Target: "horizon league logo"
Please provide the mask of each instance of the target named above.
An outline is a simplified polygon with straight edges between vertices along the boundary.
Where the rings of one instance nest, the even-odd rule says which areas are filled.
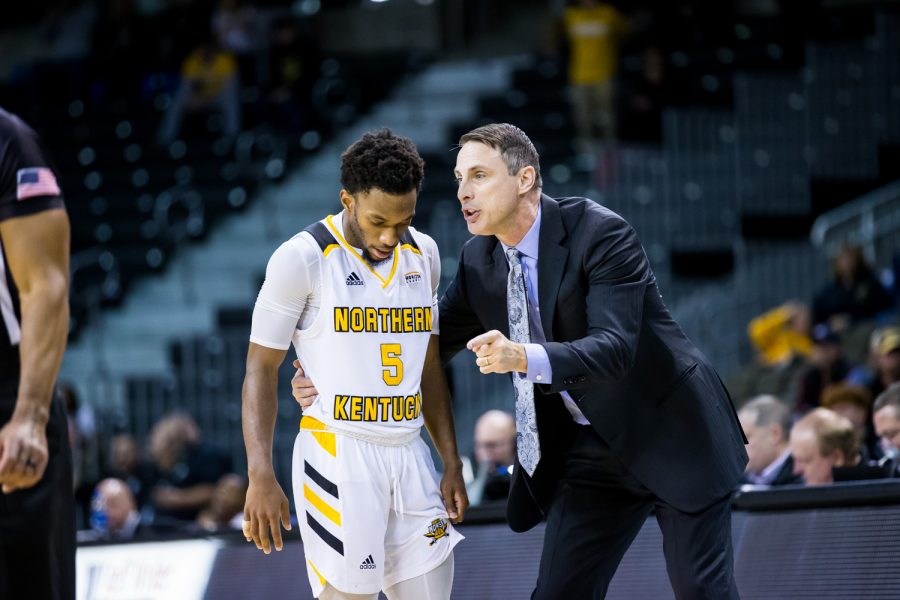
[[[422,281],[422,274],[416,271],[405,273],[404,277],[405,283],[408,285],[416,284]]]

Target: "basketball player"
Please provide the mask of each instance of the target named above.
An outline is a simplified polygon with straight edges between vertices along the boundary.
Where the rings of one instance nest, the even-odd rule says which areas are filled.
[[[280,525],[290,529],[288,502],[275,477],[272,464],[272,443],[277,407],[277,374],[291,341],[306,371],[320,382],[318,398],[304,411],[294,448],[293,471],[294,500],[303,539],[309,579],[315,596],[322,599],[376,599],[382,589],[390,600],[449,599],[453,575],[453,548],[462,538],[450,522],[460,522],[467,505],[446,382],[438,354],[437,293],[441,266],[435,241],[410,227],[423,174],[423,162],[411,141],[384,130],[365,134],[342,154],[340,199],[344,210],[311,225],[278,248],[269,261],[266,277],[254,309],[243,396],[243,428],[248,457],[249,486],[244,512],[244,533],[265,553],[282,548]],[[419,435],[424,420],[446,469],[439,487],[428,447]]]

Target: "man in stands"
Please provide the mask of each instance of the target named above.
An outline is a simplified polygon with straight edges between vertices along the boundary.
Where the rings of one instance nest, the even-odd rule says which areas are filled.
[[[849,420],[828,409],[817,408],[798,421],[794,426],[790,435],[790,446],[794,464],[794,473],[801,476],[807,485],[820,485],[834,483],[832,468],[856,465],[859,461],[859,441],[853,426]]]
[[[741,425],[749,441],[747,448],[749,459],[743,482],[758,485],[777,485],[801,483],[801,479],[794,471],[794,464],[789,445],[789,434],[791,427],[792,416],[791,411],[787,405],[771,395],[763,395],[753,399],[743,406],[738,414]]]

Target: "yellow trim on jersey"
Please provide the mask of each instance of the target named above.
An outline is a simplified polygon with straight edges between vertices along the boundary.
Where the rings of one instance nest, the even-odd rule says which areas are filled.
[[[324,249],[323,253],[326,258],[330,252],[335,249],[340,248],[340,245],[336,243],[332,244],[330,244]]]
[[[321,584],[321,585],[325,586],[327,584],[327,580],[325,579],[314,565],[308,558],[307,561],[309,565],[312,569],[318,578]]]
[[[305,484],[303,485],[304,494],[304,498],[310,502],[315,507],[327,518],[339,526],[341,526],[341,518],[340,513],[329,505],[323,500],[312,490]]]
[[[400,246],[401,250],[409,250],[416,254],[417,254],[421,255],[421,251],[413,246],[409,244],[401,244]]]
[[[336,436],[333,432],[324,431],[327,427],[324,423],[310,416],[303,416],[300,423],[300,430],[309,430],[322,448],[334,457],[336,457]]]
[[[336,239],[354,256],[365,265],[368,270],[383,282],[383,288],[387,287],[391,281],[396,271],[399,260],[399,245],[394,247],[393,256],[393,263],[391,271],[387,279],[383,278],[344,238],[332,222],[332,214],[326,217],[326,222]]]

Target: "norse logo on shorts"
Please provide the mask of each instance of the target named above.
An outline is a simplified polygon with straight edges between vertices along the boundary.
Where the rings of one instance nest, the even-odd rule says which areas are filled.
[[[428,528],[428,533],[424,534],[424,536],[431,539],[429,546],[433,545],[438,540],[449,535],[448,532],[449,526],[447,520],[443,518],[433,519]]]

